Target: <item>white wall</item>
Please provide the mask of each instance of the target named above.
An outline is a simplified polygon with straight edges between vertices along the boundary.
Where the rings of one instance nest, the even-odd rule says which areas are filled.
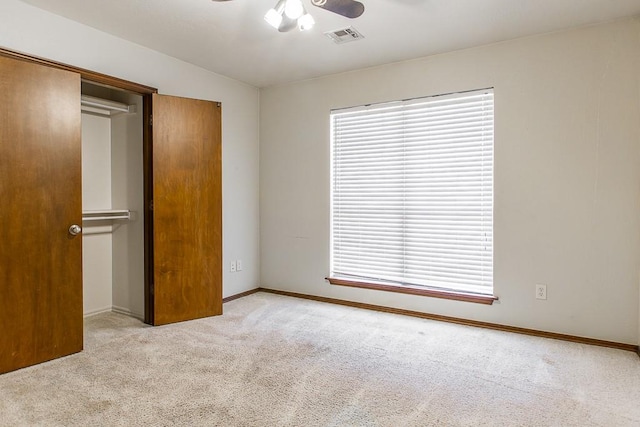
[[[228,296],[259,286],[259,208],[258,204],[259,152],[258,142],[259,106],[259,91],[254,87],[226,78],[189,64],[44,11],[16,0],[3,0],[0,4],[0,46],[84,68],[158,88],[160,93],[179,96],[219,101],[223,104],[223,258],[227,266],[231,259],[243,259],[243,272],[231,274],[225,268],[223,295]]]
[[[260,205],[261,211],[261,283],[264,287],[368,303],[633,344],[638,342],[640,227],[640,21],[635,19],[529,38],[265,89],[261,93]],[[324,279],[329,273],[329,110],[335,108],[480,88],[495,87],[495,220],[494,289],[500,301],[492,306],[329,285]],[[535,283],[548,285],[548,301],[534,299]]]
[[[90,210],[111,209],[111,120],[107,117],[83,113],[82,118],[82,206],[83,210]],[[83,313],[87,315],[112,310],[112,228],[110,223],[100,222],[83,222],[82,244],[83,250]]]
[[[143,100],[141,96],[130,94],[121,94],[122,98],[116,100],[131,105],[135,105],[136,113],[116,114],[111,119],[111,180],[112,184],[111,199],[113,209],[127,209],[133,212],[131,221],[115,221],[112,234],[113,244],[112,258],[113,292],[112,304],[114,310],[142,319],[144,318],[144,185],[143,162]]]

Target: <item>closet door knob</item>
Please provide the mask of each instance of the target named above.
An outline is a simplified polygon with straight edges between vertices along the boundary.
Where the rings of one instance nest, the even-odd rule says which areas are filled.
[[[76,224],[74,224],[70,226],[68,231],[70,235],[75,236],[81,233],[82,231],[82,227]]]

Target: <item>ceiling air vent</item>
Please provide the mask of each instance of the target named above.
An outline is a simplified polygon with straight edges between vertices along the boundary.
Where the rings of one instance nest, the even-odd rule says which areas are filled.
[[[341,44],[357,40],[363,39],[365,37],[360,33],[353,27],[347,27],[347,28],[331,31],[323,33],[337,44]]]

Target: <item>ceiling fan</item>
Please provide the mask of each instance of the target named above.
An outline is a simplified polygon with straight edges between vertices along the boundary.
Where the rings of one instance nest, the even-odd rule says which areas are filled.
[[[301,31],[309,29],[313,26],[315,22],[312,16],[306,12],[301,0],[278,0],[276,6],[268,11],[265,16],[265,20],[280,32],[287,32],[298,26]],[[312,5],[327,11],[352,19],[361,16],[364,12],[364,4],[356,0],[310,0]],[[216,2],[231,1],[229,0],[211,0]]]

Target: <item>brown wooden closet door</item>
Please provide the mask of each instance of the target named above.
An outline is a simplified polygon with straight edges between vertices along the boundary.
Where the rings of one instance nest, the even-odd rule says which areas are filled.
[[[68,229],[73,224],[81,225],[81,142],[80,78],[78,74],[0,56],[0,338],[0,373],[6,372],[81,351],[83,343],[82,268],[82,236],[70,236]]]
[[[152,127],[153,229],[153,324],[157,325],[222,314],[222,229],[221,174],[221,106],[213,102],[166,96],[154,94],[152,101],[153,122]]]

